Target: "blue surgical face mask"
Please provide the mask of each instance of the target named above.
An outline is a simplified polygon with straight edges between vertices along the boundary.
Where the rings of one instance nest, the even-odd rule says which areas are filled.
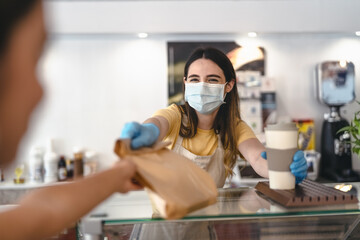
[[[221,105],[225,103],[224,101],[225,97],[224,94],[225,84],[211,84],[203,82],[197,83],[185,83],[185,101],[193,108],[197,111],[202,114],[211,114],[215,110]]]

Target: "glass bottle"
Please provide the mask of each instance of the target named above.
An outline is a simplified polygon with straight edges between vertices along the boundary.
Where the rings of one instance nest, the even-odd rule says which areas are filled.
[[[75,147],[74,148],[74,179],[80,178],[83,177],[83,162],[84,164],[83,157],[83,152],[81,148]]]
[[[64,156],[60,156],[60,158],[58,164],[58,181],[66,181],[67,179],[67,170],[66,165],[65,158]]]

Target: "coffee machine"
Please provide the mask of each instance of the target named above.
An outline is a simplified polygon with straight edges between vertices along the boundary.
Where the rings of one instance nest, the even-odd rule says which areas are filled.
[[[326,61],[316,65],[316,71],[318,100],[330,108],[330,112],[325,114],[321,134],[321,151],[320,172],[320,176],[338,182],[360,181],[359,174],[353,171],[352,166],[352,158],[350,138],[350,134],[346,132],[337,132],[342,128],[349,125],[348,121],[341,117],[340,110],[341,107],[351,102],[355,99],[355,78],[354,65],[352,62],[344,61]]]

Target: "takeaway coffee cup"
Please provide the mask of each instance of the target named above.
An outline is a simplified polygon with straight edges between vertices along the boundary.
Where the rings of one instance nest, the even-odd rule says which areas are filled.
[[[295,179],[294,175],[290,171],[290,165],[293,160],[293,156],[298,149],[298,129],[295,123],[281,123],[277,124],[268,125],[265,129],[266,150],[268,163],[269,175],[270,189],[278,189],[287,190],[295,188]]]

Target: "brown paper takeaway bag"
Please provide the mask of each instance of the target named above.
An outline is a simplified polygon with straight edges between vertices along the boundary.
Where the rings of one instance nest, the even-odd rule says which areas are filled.
[[[169,143],[159,142],[150,148],[146,147],[138,150],[131,150],[130,145],[130,140],[126,139],[116,141],[114,152],[121,158],[126,157],[135,163],[137,167],[136,180],[145,187],[153,204],[163,218],[170,219],[178,219],[193,211],[215,203],[218,194],[216,184],[210,175],[190,160],[166,148]]]

